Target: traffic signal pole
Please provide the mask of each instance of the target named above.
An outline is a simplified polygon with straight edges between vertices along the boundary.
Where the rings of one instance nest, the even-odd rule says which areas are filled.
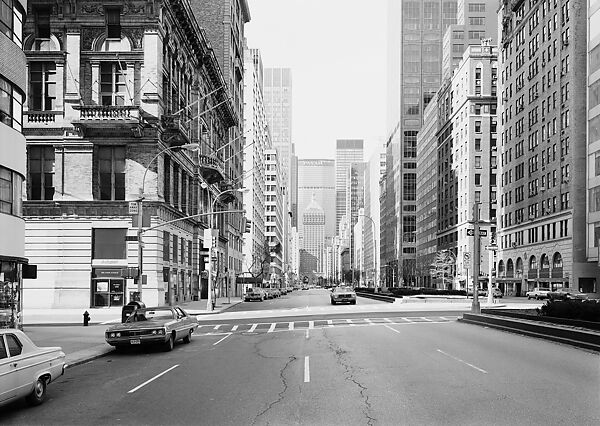
[[[473,207],[474,235],[473,262],[473,300],[471,310],[472,313],[480,313],[481,309],[478,297],[478,283],[480,272],[480,240],[479,207],[479,203],[475,203]]]

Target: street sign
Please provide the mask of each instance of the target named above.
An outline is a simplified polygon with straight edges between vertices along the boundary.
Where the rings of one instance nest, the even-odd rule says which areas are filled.
[[[498,246],[494,245],[488,245],[484,247],[487,250],[496,251],[498,250]]]
[[[475,234],[475,233],[474,229],[467,229],[467,236],[474,236]],[[481,230],[480,228],[479,232],[479,236],[483,237],[486,236],[487,236],[487,230]]]
[[[468,264],[470,261],[470,254],[469,252],[465,252],[463,255],[463,262]]]
[[[479,233],[480,236],[487,236],[487,230],[480,230]]]
[[[139,213],[138,206],[138,202],[136,201],[130,201],[129,204],[129,214],[132,215],[138,215]]]

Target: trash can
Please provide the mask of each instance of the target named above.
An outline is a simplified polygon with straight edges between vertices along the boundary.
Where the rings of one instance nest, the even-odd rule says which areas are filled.
[[[139,301],[134,301],[130,302],[122,308],[122,323],[126,322],[127,318],[136,310],[139,308],[144,308],[146,307],[144,303]]]

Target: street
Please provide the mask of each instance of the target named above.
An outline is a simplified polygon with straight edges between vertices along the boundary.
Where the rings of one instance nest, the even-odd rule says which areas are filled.
[[[179,343],[171,353],[150,349],[116,353],[68,370],[63,377],[49,385],[48,400],[40,407],[29,407],[21,401],[3,408],[0,418],[1,424],[129,424],[300,425],[432,425],[597,424],[600,420],[598,354],[550,342],[458,322],[456,312],[361,313],[359,307],[383,303],[359,297],[358,305],[329,314],[253,318],[253,312],[247,312],[247,318],[203,321],[190,344]],[[262,307],[272,309],[279,302],[291,309],[305,307],[307,302],[323,307],[329,303],[327,290],[295,291]],[[241,304],[240,308],[264,303]]]

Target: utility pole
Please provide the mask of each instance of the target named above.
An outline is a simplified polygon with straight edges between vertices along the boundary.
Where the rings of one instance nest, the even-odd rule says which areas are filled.
[[[140,196],[137,202],[138,212],[138,229],[137,233],[138,243],[138,265],[137,284],[138,300],[141,301],[142,293],[142,287],[143,265],[143,242],[142,238],[143,230],[143,191],[144,190],[140,189]]]
[[[472,313],[481,313],[480,304],[478,298],[478,283],[480,271],[480,237],[479,214],[479,203],[474,203],[473,210],[474,232],[473,264],[473,300],[471,310]]]

